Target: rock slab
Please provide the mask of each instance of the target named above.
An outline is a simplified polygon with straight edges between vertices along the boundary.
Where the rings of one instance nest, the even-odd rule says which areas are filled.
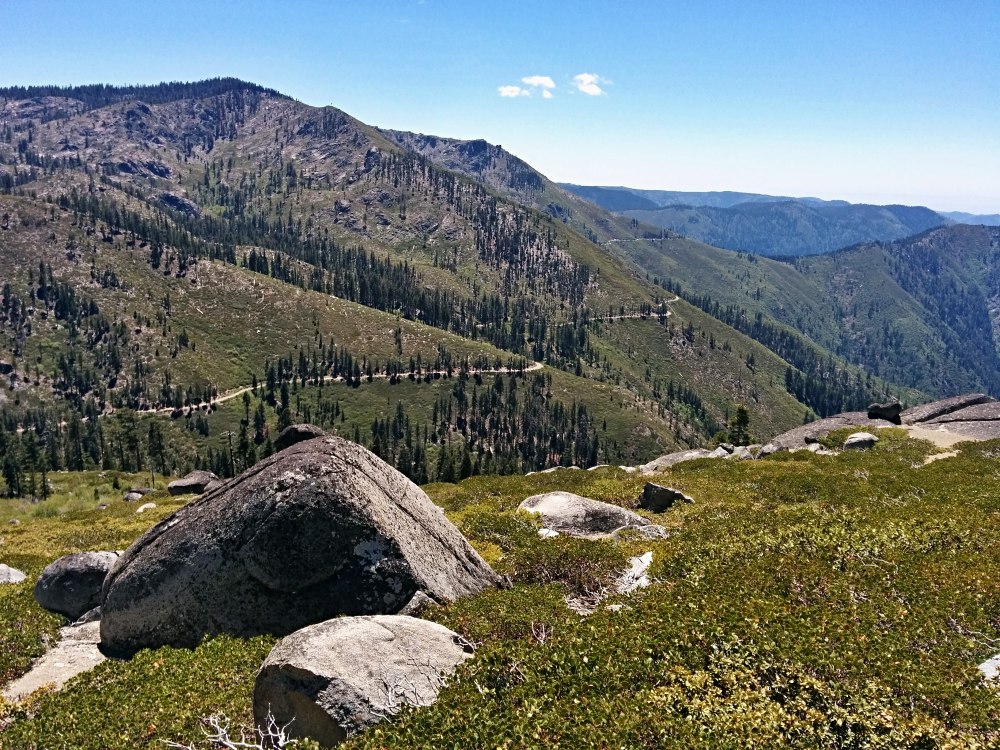
[[[287,730],[293,738],[310,738],[328,748],[398,712],[404,706],[427,706],[434,702],[448,674],[472,654],[472,647],[455,633],[438,624],[406,616],[342,617],[313,625],[287,636],[272,649],[262,666],[255,683],[253,703],[256,723],[263,728],[269,711],[280,726],[290,723]]]
[[[54,685],[58,691],[66,681],[100,664],[106,657],[99,651],[99,622],[62,627],[59,632],[59,642],[35,662],[28,672],[5,687],[3,691],[3,699],[15,702],[21,700],[45,685]]]
[[[99,551],[93,552],[72,553],[59,558],[47,566],[42,572],[34,587],[34,598],[44,609],[64,615],[71,620],[75,620],[85,613],[99,605],[102,586],[108,573],[119,557],[117,552]]]
[[[679,503],[694,503],[693,498],[674,488],[648,482],[644,487],[643,492],[639,499],[639,507],[655,512],[662,512]]]
[[[101,644],[114,653],[131,653],[145,647],[174,646],[195,647],[204,636],[225,633],[245,637],[262,634],[284,635],[338,615],[396,614],[420,589],[437,602],[449,601],[499,583],[497,576],[421,489],[367,449],[332,435],[299,443],[258,463],[220,489],[202,496],[160,521],[126,551],[109,575],[102,594]]]
[[[572,493],[557,491],[532,496],[526,499],[519,505],[519,509],[540,516],[545,528],[566,535],[588,538],[595,538],[608,535],[624,527],[640,527],[650,524],[648,520],[634,512],[618,506],[584,497]]]

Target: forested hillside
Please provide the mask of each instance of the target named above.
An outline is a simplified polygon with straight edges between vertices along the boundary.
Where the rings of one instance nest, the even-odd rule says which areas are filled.
[[[676,298],[625,258],[527,198],[546,186],[527,165],[496,159],[491,147],[475,143],[461,157],[479,162],[479,174],[461,174],[330,107],[316,109],[253,85],[226,80],[129,88],[11,89],[0,91],[0,278],[0,375],[6,492],[44,492],[45,471],[85,466],[172,471],[203,465],[230,475],[267,452],[275,429],[308,418],[366,443],[418,478],[538,469],[548,466],[641,461],[672,447],[701,444],[725,426],[738,405],[748,405],[758,438],[807,420],[822,404],[796,398],[786,379],[788,363],[745,335]],[[874,383],[861,401],[885,390]]]

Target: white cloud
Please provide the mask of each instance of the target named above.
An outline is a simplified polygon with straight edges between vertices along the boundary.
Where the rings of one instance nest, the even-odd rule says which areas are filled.
[[[534,87],[540,87],[544,89],[553,89],[556,85],[551,77],[547,76],[536,75],[521,78],[523,84]]]
[[[530,96],[530,91],[515,85],[506,85],[498,87],[498,92],[501,97],[510,98],[514,98],[522,96]]]
[[[546,89],[542,91],[542,97],[545,99],[552,99],[555,95],[550,91]]]
[[[600,84],[610,83],[598,75],[591,73],[582,73],[573,77],[573,81],[578,91],[591,96],[599,96],[605,93]]]

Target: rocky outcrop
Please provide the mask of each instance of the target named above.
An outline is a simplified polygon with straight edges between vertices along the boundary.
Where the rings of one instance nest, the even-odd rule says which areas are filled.
[[[365,448],[331,435],[302,442],[269,457],[215,491],[205,495],[162,520],[126,551],[105,582],[102,604],[102,644],[114,652],[129,653],[148,646],[196,646],[204,636],[225,632],[239,636],[285,634],[336,616],[396,613],[420,590],[442,603],[499,583],[496,575],[420,488]]]
[[[124,494],[123,499],[126,502],[135,502],[141,500],[144,496],[153,492],[153,490],[149,488],[141,488],[133,488],[129,490]]]
[[[145,503],[140,506],[135,510],[135,514],[142,514],[150,510],[156,509],[157,505],[155,503],[149,502],[150,503]]]
[[[34,587],[34,597],[39,605],[47,610],[61,614],[73,621],[99,604],[103,581],[118,558],[118,553],[107,551],[74,553],[58,558],[43,570]]]
[[[693,498],[676,489],[649,482],[645,486],[638,502],[640,507],[655,512],[662,512],[679,503],[694,503]]]
[[[208,471],[196,470],[188,474],[182,478],[169,483],[167,488],[170,495],[174,496],[188,494],[200,494],[204,493],[210,484],[219,479],[214,473]]]
[[[834,430],[849,427],[875,428],[894,427],[893,423],[882,419],[870,419],[866,412],[848,412],[812,422],[793,429],[771,439],[768,444],[776,450],[790,450],[803,447],[809,443],[814,443]]]
[[[26,578],[26,574],[17,569],[4,564],[0,564],[0,585],[7,584],[17,584],[23,582]]]
[[[618,506],[569,493],[556,491],[532,496],[526,499],[519,505],[519,509],[539,516],[544,527],[552,531],[577,537],[592,538],[607,536],[624,527],[639,527],[649,525],[649,521],[634,512]]]
[[[436,623],[403,616],[344,617],[312,625],[287,636],[274,647],[263,664],[256,679],[253,702],[256,722],[263,727],[270,712],[279,725],[288,724],[288,734],[294,738],[311,738],[324,747],[332,746],[398,712],[403,706],[427,706],[434,702],[448,675],[473,654],[471,646],[452,631]]]
[[[712,452],[706,449],[699,448],[690,450],[675,452],[661,456],[648,463],[638,467],[642,474],[647,474],[660,473],[677,464],[695,459],[709,457]]]

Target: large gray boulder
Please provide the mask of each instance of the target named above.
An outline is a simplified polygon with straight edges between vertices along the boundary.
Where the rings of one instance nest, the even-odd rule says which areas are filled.
[[[624,527],[639,527],[651,524],[648,520],[634,512],[618,506],[584,497],[568,492],[557,491],[532,496],[526,499],[519,505],[519,509],[540,516],[543,526],[558,533],[587,538],[594,538],[606,536]]]
[[[117,552],[99,551],[67,554],[51,563],[43,570],[34,587],[34,597],[39,605],[47,610],[61,614],[73,620],[99,605],[102,585],[108,573],[119,557]]]
[[[118,654],[165,645],[194,647],[207,635],[226,633],[241,636],[269,634],[283,635],[339,615],[395,614],[420,590],[440,603],[498,584],[496,575],[420,488],[365,448],[338,437],[328,436],[299,443],[264,460],[237,477],[168,516],[137,540],[124,554],[105,582],[102,603],[102,644]]]
[[[169,483],[167,488],[170,495],[175,496],[189,494],[203,494],[212,481],[217,481],[219,477],[210,471],[196,470],[188,474],[184,477]]]
[[[17,584],[23,582],[26,578],[26,574],[18,569],[9,566],[5,564],[0,564],[0,585],[5,584]]]
[[[279,726],[288,724],[287,733],[294,738],[311,738],[328,748],[398,712],[403,706],[427,706],[434,702],[448,675],[473,653],[470,645],[449,629],[433,622],[402,616],[342,617],[313,625],[285,637],[273,648],[259,671],[255,685],[253,703],[256,722],[264,728],[269,712]]]

